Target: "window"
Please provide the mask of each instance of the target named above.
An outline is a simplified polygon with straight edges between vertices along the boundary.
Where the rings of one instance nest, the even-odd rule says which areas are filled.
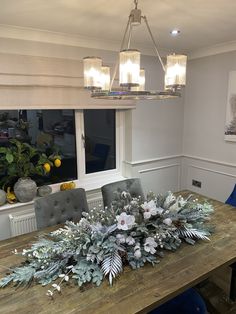
[[[79,183],[91,180],[93,186],[97,185],[95,181],[108,175],[115,175],[120,173],[120,163],[122,159],[123,147],[123,114],[121,110],[109,109],[64,110],[59,110],[16,110],[0,111],[0,145],[8,145],[11,138],[15,138],[31,144],[47,154],[56,149],[62,157],[62,164],[60,168],[53,167],[50,175],[36,179],[38,185],[57,183],[78,179]],[[0,180],[2,174],[0,172]]]
[[[49,156],[52,152],[58,152],[61,156],[62,160],[62,164],[60,168],[53,167],[51,172],[46,177],[36,177],[34,178],[38,185],[49,184],[77,179],[77,164],[76,151],[75,128],[75,115],[74,110],[10,110],[8,111],[0,111],[0,146],[8,146],[11,139],[16,139],[20,141],[28,143],[45,153]]]
[[[100,109],[96,110],[83,110],[84,120],[84,130],[85,152],[85,160],[86,166],[85,168],[86,174],[97,172],[104,171],[116,168],[116,120],[115,110],[103,110]]]

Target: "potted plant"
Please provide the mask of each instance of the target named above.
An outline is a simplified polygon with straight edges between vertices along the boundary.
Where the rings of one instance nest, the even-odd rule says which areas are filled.
[[[61,163],[60,156],[53,154],[49,156],[41,152],[36,148],[27,143],[15,139],[9,141],[9,147],[0,147],[0,174],[2,174],[2,177],[0,181],[0,185],[5,191],[9,187],[14,187],[14,191],[17,197],[20,202],[26,202],[32,200],[35,196],[37,191],[37,187],[36,183],[31,179],[36,176],[42,176],[47,175],[50,171],[52,166],[60,167]]]

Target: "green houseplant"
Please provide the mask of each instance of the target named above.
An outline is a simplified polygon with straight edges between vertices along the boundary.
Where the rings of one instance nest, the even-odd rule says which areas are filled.
[[[60,158],[57,154],[53,154],[48,156],[29,144],[15,139],[11,139],[8,147],[0,147],[0,187],[5,190],[9,187],[13,187],[17,180],[21,178],[40,176],[43,176],[50,172],[51,167],[60,165]]]

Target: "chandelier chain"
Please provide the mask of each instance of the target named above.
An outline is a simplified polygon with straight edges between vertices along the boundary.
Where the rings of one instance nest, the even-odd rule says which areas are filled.
[[[138,0],[134,0],[135,8],[136,10],[138,5]]]

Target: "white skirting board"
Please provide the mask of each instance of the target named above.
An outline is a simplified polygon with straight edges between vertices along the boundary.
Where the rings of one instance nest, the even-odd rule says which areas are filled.
[[[33,210],[28,210],[30,211],[25,211],[17,212],[13,214],[9,214],[10,227],[11,231],[11,235],[12,237],[23,234],[31,232],[37,230],[37,226],[36,221],[35,214]],[[89,209],[96,208],[103,205],[102,198],[95,198],[97,199],[92,199],[88,201]]]

